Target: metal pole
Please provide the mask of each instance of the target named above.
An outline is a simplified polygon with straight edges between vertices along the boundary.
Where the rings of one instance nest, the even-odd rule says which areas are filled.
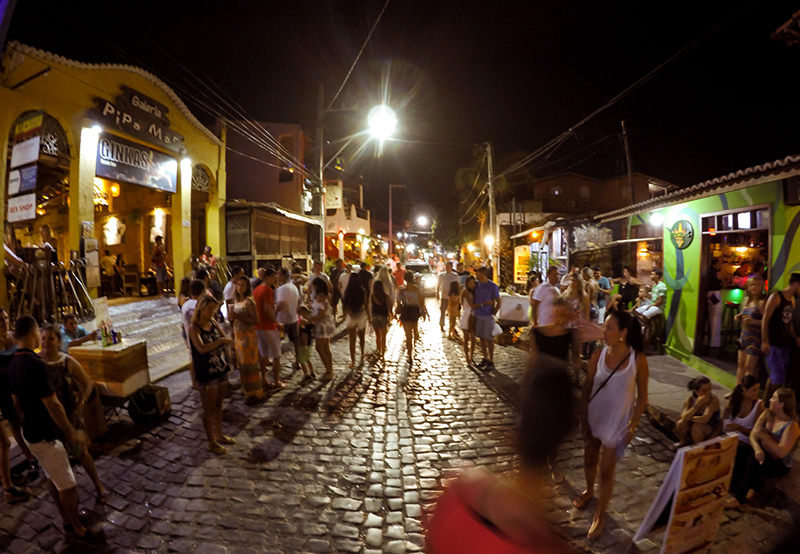
[[[497,283],[499,270],[498,266],[499,258],[492,253],[496,245],[499,250],[499,232],[498,234],[499,225],[496,229],[496,210],[493,179],[493,163],[491,143],[486,142],[487,154],[487,183],[489,198],[489,232],[493,235],[494,241],[489,253],[489,256],[492,261],[493,269],[493,281]]]
[[[393,185],[389,184],[389,204],[388,209],[389,213],[388,228],[388,254],[390,258],[393,253],[393,242],[394,238],[393,231],[393,225],[392,220],[393,216],[392,209],[392,197]]]
[[[318,163],[318,169],[319,183],[316,192],[316,202],[320,223],[320,252],[319,259],[324,265],[326,256],[325,249],[325,214],[324,189],[324,158],[323,135],[323,120],[325,111],[324,100],[324,85],[320,82],[319,89],[317,120],[317,141],[319,150]]]
[[[621,123],[623,132],[623,140],[625,149],[626,157],[626,163],[627,167],[629,184],[631,196],[631,205],[636,204],[633,176],[631,157],[626,127],[624,119]]]

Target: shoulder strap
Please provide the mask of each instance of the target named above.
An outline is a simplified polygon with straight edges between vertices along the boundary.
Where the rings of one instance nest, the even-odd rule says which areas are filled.
[[[622,359],[620,362],[613,370],[605,380],[592,395],[589,400],[590,403],[603,388],[613,376],[616,372],[624,363],[630,359],[630,355]]]

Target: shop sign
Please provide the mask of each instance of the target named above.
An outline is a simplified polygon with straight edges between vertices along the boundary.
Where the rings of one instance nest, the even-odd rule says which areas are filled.
[[[529,246],[523,245],[521,246],[516,246],[514,250],[514,282],[517,284],[525,284],[527,281],[527,275],[529,270],[530,250]]]
[[[36,194],[33,193],[25,195],[11,198],[8,199],[8,209],[7,220],[12,223],[21,221],[34,220],[36,217]]]
[[[19,143],[13,145],[10,166],[11,169],[34,162],[38,161],[40,149],[40,136],[36,136]]]
[[[94,98],[98,107],[92,114],[100,123],[131,135],[135,137],[158,145],[177,152],[185,152],[182,142],[185,137],[169,129],[170,122],[166,115],[169,109],[162,104],[137,91],[123,86],[123,94],[117,96],[114,103],[102,98]]]
[[[96,166],[96,175],[110,180],[127,182],[168,192],[175,193],[177,189],[177,159],[140,145],[112,135],[101,134],[98,143]]]
[[[686,220],[679,220],[669,230],[670,235],[673,246],[678,249],[681,250],[688,248],[692,243],[694,232],[692,224]]]
[[[35,189],[37,178],[37,164],[33,164],[9,171],[9,180],[8,193],[10,197],[21,192],[26,192]]]
[[[326,184],[325,191],[325,203],[326,209],[342,209],[342,188],[341,184]],[[337,183],[341,183],[339,180]]]
[[[706,441],[694,446],[681,448],[676,454],[663,483],[655,499],[634,538],[635,543],[645,538],[668,509],[669,517],[660,552],[674,554],[708,552],[715,543],[729,490],[738,442],[737,436],[731,434]]]
[[[14,128],[13,138],[14,142],[21,142],[39,134],[43,124],[44,111],[39,111],[29,115],[22,121],[16,124]]]

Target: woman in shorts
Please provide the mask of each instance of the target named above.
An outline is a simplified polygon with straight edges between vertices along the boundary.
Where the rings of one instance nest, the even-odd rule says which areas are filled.
[[[405,332],[406,338],[406,350],[409,364],[413,363],[414,345],[414,338],[418,332],[417,328],[420,317],[427,317],[427,312],[425,308],[423,295],[419,288],[414,282],[414,273],[410,271],[406,271],[404,277],[405,285],[398,290],[398,307],[397,312]]]
[[[330,341],[335,331],[335,326],[333,314],[333,309],[330,305],[327,285],[321,278],[314,281],[315,298],[312,307],[312,315],[311,320],[314,324],[314,333],[316,341],[316,349],[326,370],[323,376],[323,380],[331,380],[334,376],[332,365],[332,354],[330,348]]]
[[[233,340],[224,335],[214,317],[219,307],[218,301],[207,295],[200,298],[192,318],[189,333],[193,365],[192,366],[193,380],[197,382],[203,409],[203,422],[208,442],[208,449],[218,455],[226,454],[229,450],[220,443],[235,444],[235,440],[222,434],[222,403],[227,391],[228,381],[227,374],[229,369],[226,357],[226,345],[231,344]]]

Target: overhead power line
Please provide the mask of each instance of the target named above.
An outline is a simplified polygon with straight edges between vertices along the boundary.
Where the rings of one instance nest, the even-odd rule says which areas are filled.
[[[692,50],[705,39],[743,11],[751,6],[757,0],[752,0],[726,18],[656,67],[590,114],[527,157],[509,168],[497,177],[513,172],[530,163],[548,151],[559,146],[571,136],[575,131],[593,118],[618,102],[651,79],[670,65]]]

